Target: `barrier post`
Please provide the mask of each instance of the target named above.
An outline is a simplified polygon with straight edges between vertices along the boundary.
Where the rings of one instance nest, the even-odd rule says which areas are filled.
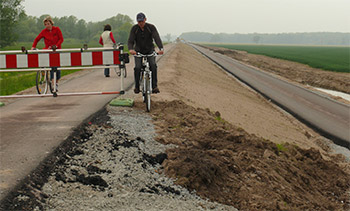
[[[124,71],[121,71],[121,91],[125,91],[123,90],[124,86]],[[121,66],[119,67],[125,68],[124,59],[124,58],[120,60],[120,64]],[[123,52],[124,46],[121,46],[119,47],[120,51],[120,55],[123,55]]]

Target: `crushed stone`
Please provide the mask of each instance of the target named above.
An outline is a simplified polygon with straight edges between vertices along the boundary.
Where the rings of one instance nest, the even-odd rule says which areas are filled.
[[[47,182],[42,188],[41,193],[46,198],[36,210],[152,210],[238,210],[233,207],[206,200],[178,185],[175,185],[173,180],[159,173],[162,168],[161,164],[166,157],[165,150],[174,146],[160,144],[154,140],[156,134],[154,126],[151,122],[151,117],[142,111],[133,110],[123,107],[108,107],[108,122],[90,125],[88,129],[92,135],[83,141],[81,145],[75,147],[74,154],[67,159],[53,171]]]

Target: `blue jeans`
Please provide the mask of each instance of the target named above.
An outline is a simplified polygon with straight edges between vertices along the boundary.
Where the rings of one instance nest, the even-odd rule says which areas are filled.
[[[61,70],[57,70],[57,67],[52,67],[50,73],[50,80],[53,80],[54,76],[54,70],[56,70],[56,78],[58,81],[61,77]]]
[[[109,68],[105,68],[104,70],[104,74],[105,76],[110,75],[110,69]]]

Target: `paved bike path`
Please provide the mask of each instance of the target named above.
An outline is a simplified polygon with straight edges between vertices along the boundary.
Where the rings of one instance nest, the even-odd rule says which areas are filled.
[[[0,200],[23,179],[45,159],[47,155],[54,151],[72,132],[78,126],[86,119],[104,107],[108,102],[119,95],[87,95],[83,96],[69,96],[37,98],[30,98],[10,100],[11,102],[0,108]],[[59,93],[76,92],[120,91],[120,79],[112,69],[110,69],[111,77],[109,78],[104,77],[103,69],[97,70],[89,70],[72,78],[66,80],[59,83]],[[134,59],[130,55],[130,62],[127,66],[127,78],[124,79],[124,88],[133,87],[134,77],[133,71],[134,65]],[[171,48],[171,45],[165,45],[165,53]],[[34,90],[31,94],[36,94]],[[133,91],[131,88],[128,92]],[[161,59],[160,55],[157,59]]]

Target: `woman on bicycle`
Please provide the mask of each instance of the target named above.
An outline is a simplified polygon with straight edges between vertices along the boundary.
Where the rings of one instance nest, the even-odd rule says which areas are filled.
[[[36,48],[37,43],[43,38],[44,38],[45,49],[61,49],[61,45],[64,41],[62,33],[59,27],[53,26],[54,22],[50,16],[47,16],[43,21],[45,28],[39,34],[35,39],[32,46],[32,50]],[[54,76],[54,71],[57,70],[57,67],[53,67],[51,71],[50,72],[50,79],[53,80]],[[61,72],[59,69],[57,72],[56,90],[57,92],[57,83],[61,76]]]
[[[130,54],[134,55],[138,52],[145,54],[151,54],[154,50],[154,46],[153,41],[154,39],[159,49],[158,55],[164,53],[162,41],[156,28],[153,24],[146,23],[146,17],[144,13],[137,13],[137,21],[138,23],[134,25],[131,29],[128,41],[128,47]],[[155,57],[153,57],[148,59],[151,71],[152,71],[152,87],[153,93],[159,93],[159,89],[157,86],[157,66],[155,61]],[[142,58],[138,57],[135,57],[135,63],[134,74],[135,86],[134,93],[139,93],[140,91],[139,84],[141,67],[142,63]]]
[[[113,47],[113,43],[114,45],[116,42],[111,31],[111,26],[108,24],[107,23],[104,27],[104,32],[101,34],[99,42],[104,47]],[[105,68],[104,73],[105,77],[110,77],[110,70],[109,68]]]

